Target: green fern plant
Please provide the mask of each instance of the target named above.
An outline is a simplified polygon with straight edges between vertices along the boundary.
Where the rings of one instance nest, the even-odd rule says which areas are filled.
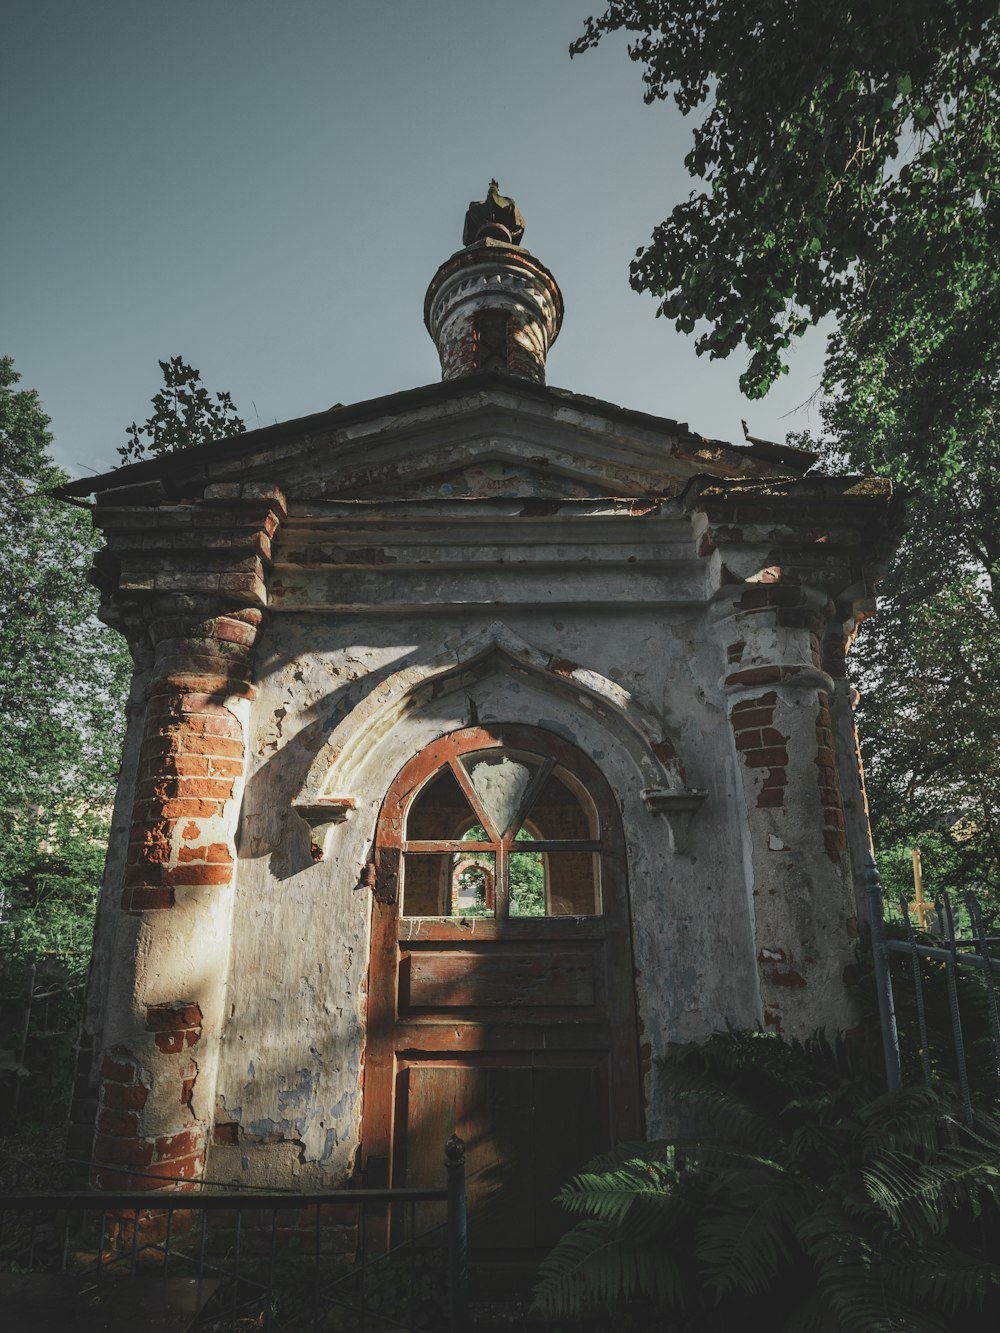
[[[842,1041],[833,1047],[820,1036],[800,1045],[769,1034],[730,1032],[702,1044],[671,1047],[663,1069],[682,1122],[698,1126],[698,1137],[621,1147],[591,1162],[558,1196],[574,1224],[540,1267],[534,1307],[546,1317],[645,1302],[656,1309],[651,1327],[676,1333],[707,1333],[732,1326],[803,1333],[993,1333],[1000,1321],[1000,1115],[980,1108],[971,1127],[964,1124],[958,1097],[948,1085],[880,1095],[859,1054]]]

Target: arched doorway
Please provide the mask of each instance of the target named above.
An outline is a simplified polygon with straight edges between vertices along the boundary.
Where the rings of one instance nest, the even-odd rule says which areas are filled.
[[[566,1223],[551,1198],[594,1153],[641,1133],[636,1023],[623,833],[613,794],[597,766],[579,749],[542,728],[512,724],[462,729],[434,741],[403,767],[384,800],[376,836],[376,886],[369,979],[363,1142],[368,1181],[415,1187],[437,1184],[442,1176],[442,1145],[455,1129],[466,1142],[471,1254],[485,1259],[529,1261],[549,1247]]]

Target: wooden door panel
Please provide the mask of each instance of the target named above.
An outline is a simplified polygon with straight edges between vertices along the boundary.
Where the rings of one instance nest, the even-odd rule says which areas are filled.
[[[565,1229],[568,1220],[553,1198],[593,1155],[641,1133],[637,1040],[623,833],[615,797],[593,762],[566,742],[533,726],[499,726],[451,732],[405,765],[385,798],[377,832],[363,1126],[364,1159],[372,1179],[391,1160],[390,1179],[397,1186],[439,1186],[444,1176],[443,1146],[454,1132],[465,1141],[471,1251],[481,1260],[529,1269]],[[516,842],[514,823],[492,830],[461,757],[499,747],[538,776],[525,786],[525,810],[535,810],[531,834],[546,857],[543,899],[524,898],[549,914],[519,916],[513,909],[508,866],[536,844]],[[451,915],[455,888],[437,917],[406,914],[406,858],[478,856],[495,849],[496,889],[491,915]],[[557,874],[578,852],[600,867],[600,894],[568,916]],[[589,812],[585,826],[563,826],[557,799]],[[504,761],[486,762],[486,777],[498,779]],[[418,1209],[417,1230],[440,1219]],[[479,817],[479,833],[470,825],[462,801]],[[562,786],[549,795],[545,782],[557,777]],[[455,783],[439,776],[446,763]],[[406,1225],[393,1214],[393,1229]]]
[[[399,1070],[395,1141],[405,1146],[396,1183],[410,1187],[435,1186],[441,1182],[444,1142],[456,1129],[465,1144],[470,1249],[530,1251],[535,1244],[529,1220],[534,1212],[533,1178],[529,1167],[532,1149],[532,1069],[527,1065],[464,1064],[442,1065],[417,1062]]]
[[[536,1141],[535,1172],[535,1244],[541,1251],[550,1249],[571,1223],[569,1216],[555,1201],[555,1196],[586,1163],[610,1144],[608,1063],[603,1060],[580,1066],[556,1067],[536,1066],[533,1071],[533,1107],[537,1124],[548,1126],[548,1132]]]
[[[409,1187],[435,1186],[441,1179],[443,1134],[458,1133],[465,1143],[470,1249],[480,1253],[530,1256],[550,1247],[567,1228],[567,1216],[554,1200],[560,1188],[609,1142],[607,1062],[600,1058],[563,1057],[565,1064],[441,1063],[415,1060],[399,1068],[394,1136],[399,1146],[394,1184]],[[417,1210],[416,1229],[431,1225],[433,1205]]]
[[[564,1007],[593,1008],[599,983],[595,974],[600,961],[592,950],[553,950],[547,945],[543,951],[533,952],[496,945],[487,953],[465,949],[408,951],[401,959],[399,1009],[401,1018],[411,1010],[443,1010],[472,1008],[507,1009]]]

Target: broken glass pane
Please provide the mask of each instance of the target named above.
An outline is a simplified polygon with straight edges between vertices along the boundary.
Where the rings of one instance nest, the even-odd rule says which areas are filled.
[[[540,760],[532,756],[499,750],[487,750],[464,756],[462,761],[484,812],[501,835],[510,827],[521,806],[525,793],[534,773],[540,765]]]
[[[493,853],[473,852],[457,852],[435,853],[407,852],[403,859],[403,917],[493,916],[495,909],[495,857]]]
[[[479,821],[450,768],[446,766],[429,781],[411,805],[407,819],[406,836],[408,840],[442,840],[462,837],[470,826]]]
[[[510,890],[509,914],[512,918],[536,916],[583,916],[600,915],[602,911],[600,884],[600,856],[594,853],[547,851],[543,852],[511,852],[508,862],[508,875]]]
[[[599,837],[598,818],[592,800],[575,778],[563,768],[557,766],[544,782],[536,798],[532,801],[524,827],[533,840],[595,840]]]

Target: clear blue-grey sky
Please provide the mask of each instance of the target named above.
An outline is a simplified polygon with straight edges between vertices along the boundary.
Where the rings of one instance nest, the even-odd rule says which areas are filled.
[[[683,421],[707,435],[738,440],[743,416],[754,434],[775,438],[819,423],[816,408],[786,415],[816,392],[823,346],[818,335],[796,352],[792,373],[761,403],[748,403],[737,390],[743,357],[710,363],[628,286],[628,260],[691,185],[682,165],[691,129],[672,105],[644,106],[639,67],[628,61],[624,39],[570,62],[567,47],[600,0],[281,0],[5,0],[0,71],[4,189],[0,353],[14,356],[24,386],[36,388],[53,420],[56,459],[73,475],[114,466],[127,423],[145,417],[161,378],[156,361],[178,354],[199,368],[209,389],[228,389],[251,428],[439,379],[437,355],[421,321],[424,291],[437,266],[460,246],[464,210],[494,175],[526,215],[525,245],[553,271],[564,293],[567,318],[547,365],[549,383]]]

